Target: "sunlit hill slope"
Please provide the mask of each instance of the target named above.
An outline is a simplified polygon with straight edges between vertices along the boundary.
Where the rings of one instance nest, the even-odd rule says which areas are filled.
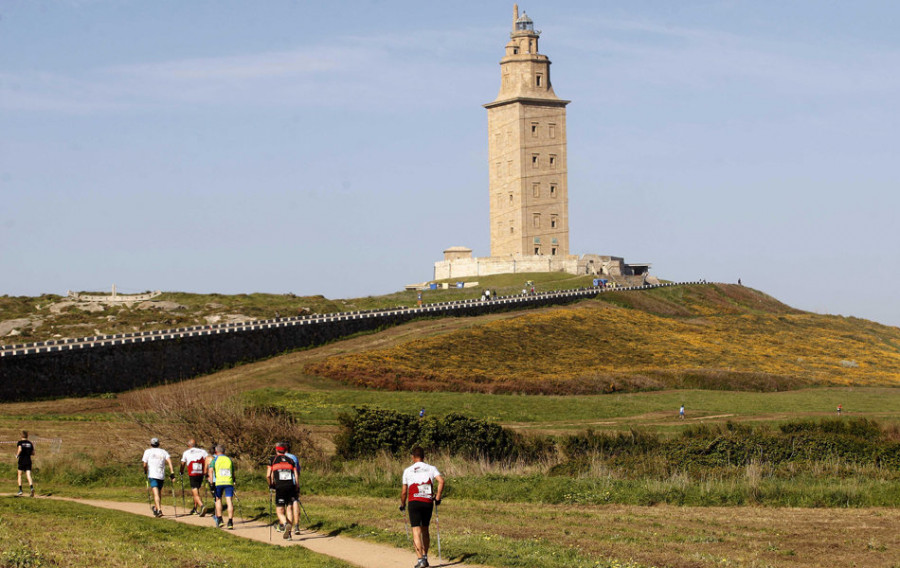
[[[349,384],[388,389],[542,393],[590,393],[671,388],[701,388],[747,390],[780,390],[812,385],[900,385],[900,329],[860,319],[800,312],[756,290],[740,286],[712,284],[609,294],[568,307],[543,310],[412,341],[390,348],[362,353],[335,356],[307,365],[307,372],[340,380]]]

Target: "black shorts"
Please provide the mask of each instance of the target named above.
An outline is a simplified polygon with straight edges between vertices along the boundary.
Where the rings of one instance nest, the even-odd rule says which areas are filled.
[[[432,516],[433,508],[433,503],[427,503],[419,501],[410,501],[408,504],[408,508],[410,523],[411,527],[428,527]]]
[[[17,469],[20,471],[32,471],[32,462],[30,458],[24,460],[19,458]]]
[[[203,482],[205,478],[201,475],[199,476],[189,476],[189,481],[191,489],[197,489],[197,490],[201,489]]]
[[[276,487],[275,492],[275,500],[276,506],[283,507],[292,505],[297,499],[297,495],[296,486],[292,485],[282,488]]]

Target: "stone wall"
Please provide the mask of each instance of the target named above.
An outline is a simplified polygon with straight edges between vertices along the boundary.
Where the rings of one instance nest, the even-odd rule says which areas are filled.
[[[422,318],[470,316],[568,303],[604,293],[602,289],[591,288],[485,300],[469,300],[431,304],[418,308],[322,315],[192,328],[140,334],[33,344],[0,353],[0,401],[15,401],[116,392],[195,377],[242,362],[249,362],[295,349],[316,346],[357,333],[377,330]],[[642,286],[634,289],[646,289],[654,286]]]

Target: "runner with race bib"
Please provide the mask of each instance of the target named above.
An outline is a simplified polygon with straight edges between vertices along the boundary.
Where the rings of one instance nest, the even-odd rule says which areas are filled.
[[[202,517],[206,512],[200,493],[203,481],[207,474],[206,467],[206,460],[208,453],[204,449],[197,447],[194,439],[188,440],[188,449],[182,454],[180,469],[180,473],[183,477],[185,470],[187,470],[193,499],[193,507],[190,513],[191,515],[198,514]]]
[[[274,489],[275,493],[276,513],[280,522],[279,530],[283,530],[285,540],[291,540],[291,528],[293,523],[298,523],[299,519],[294,518],[292,523],[291,515],[293,503],[297,501],[297,486],[298,472],[295,462],[286,455],[287,447],[285,443],[280,442],[275,446],[276,454],[271,463],[267,468],[266,477],[270,488]]]
[[[404,471],[402,479],[401,501],[400,510],[406,509],[408,503],[410,526],[412,527],[413,541],[418,558],[415,568],[427,568],[429,565],[427,556],[430,544],[429,526],[435,505],[440,505],[445,482],[443,477],[435,467],[424,462],[424,450],[419,446],[412,448],[411,457],[414,463]],[[437,481],[437,488],[433,487]]]

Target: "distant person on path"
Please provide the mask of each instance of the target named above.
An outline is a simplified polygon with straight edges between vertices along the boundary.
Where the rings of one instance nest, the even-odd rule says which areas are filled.
[[[207,512],[200,495],[200,490],[207,473],[206,468],[206,459],[208,455],[207,451],[201,448],[196,447],[196,443],[193,438],[188,441],[188,448],[183,454],[181,458],[180,473],[183,477],[186,468],[188,473],[190,487],[193,499],[193,507],[190,513],[192,515],[197,514],[202,517]]]
[[[30,496],[34,498],[34,487],[32,475],[32,457],[35,451],[33,443],[28,438],[28,432],[24,430],[21,433],[21,438],[17,443],[16,455],[17,461],[17,472],[18,496],[23,496],[22,483],[22,474],[24,472],[30,488]]]
[[[427,557],[430,543],[429,525],[435,506],[440,505],[445,482],[443,477],[435,467],[424,462],[424,450],[417,446],[411,450],[412,465],[405,470],[402,477],[401,501],[400,510],[405,511],[408,502],[410,524],[412,528],[413,542],[418,559],[415,568],[427,568],[429,565]],[[434,490],[434,481],[437,481],[437,491]]]
[[[685,408],[684,404],[682,404],[679,411],[679,417],[680,419],[684,419],[685,417]]]
[[[837,407],[837,414],[840,416],[842,413],[842,404],[839,404]]]
[[[151,447],[145,450],[142,459],[142,464],[144,471],[147,476],[155,504],[151,509],[156,517],[163,517],[161,505],[161,491],[164,484],[165,470],[166,463],[170,471],[170,479],[174,482],[175,476],[174,469],[170,458],[170,454],[165,450],[160,448],[160,442],[158,438],[154,437],[150,442]]]
[[[206,474],[208,486],[209,491],[212,498],[215,502],[215,484],[212,480],[210,474],[211,464],[214,458],[215,450],[215,442],[210,447],[206,457],[204,461],[204,470]]]
[[[418,307],[422,307],[423,303],[423,298],[422,293],[423,292],[419,291],[417,293],[417,305]]]
[[[299,476],[301,469],[299,459],[295,454],[291,453],[291,443],[285,440],[284,445],[286,449],[285,455],[294,462],[296,469],[296,498],[293,503],[292,508],[293,512],[294,534],[299,535],[301,531],[299,527],[300,511],[300,495]]]
[[[283,539],[291,540],[292,519],[290,514],[297,499],[297,479],[298,473],[295,462],[286,455],[287,445],[280,442],[275,447],[276,455],[267,468],[266,477],[269,487],[275,490],[276,513],[284,532]],[[298,522],[297,516],[293,515],[294,524]]]
[[[215,446],[215,454],[208,469],[210,482],[215,485],[215,523],[217,528],[223,525],[223,499],[224,499],[228,514],[227,529],[233,530],[234,488],[235,480],[234,465],[232,459],[225,455],[225,447],[220,444]]]

